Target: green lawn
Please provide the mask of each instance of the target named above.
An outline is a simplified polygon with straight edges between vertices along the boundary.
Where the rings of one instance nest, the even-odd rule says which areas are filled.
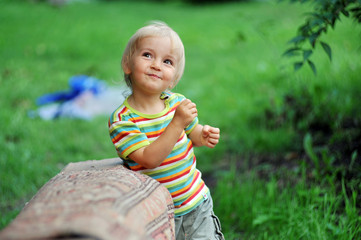
[[[314,168],[316,161],[326,162],[333,157],[331,153],[325,153],[323,158],[310,158],[300,155],[293,160],[291,169],[284,166],[274,169],[266,159],[303,151],[303,137],[309,130],[310,122],[322,118],[338,131],[346,118],[361,122],[359,99],[361,92],[360,26],[345,18],[324,39],[333,49],[333,61],[329,61],[322,49],[318,49],[313,57],[318,69],[316,77],[308,67],[293,73],[291,59],[282,57],[282,53],[288,48],[287,41],[295,36],[297,27],[303,23],[303,14],[310,10],[308,6],[274,1],[257,1],[216,5],[192,6],[178,2],[124,1],[80,1],[58,8],[42,3],[0,0],[0,124],[0,228],[5,227],[16,215],[41,186],[70,162],[116,157],[116,153],[108,135],[106,115],[89,121],[65,119],[53,121],[29,118],[28,111],[36,108],[35,99],[43,94],[68,89],[68,78],[77,74],[86,74],[106,81],[109,85],[122,84],[122,74],[120,70],[120,57],[129,37],[139,28],[152,19],[165,21],[178,32],[184,43],[186,51],[186,67],[184,76],[174,91],[180,92],[197,103],[201,123],[221,127],[221,141],[215,150],[197,149],[198,166],[206,173],[218,177],[218,184],[212,187],[215,203],[215,210],[221,219],[227,239],[350,239],[361,237],[360,208],[356,202],[360,199],[361,185],[358,181],[348,181],[344,185],[338,174],[343,171],[325,172]],[[356,147],[351,149],[357,155],[346,167],[359,166],[361,150]],[[353,133],[345,134],[341,132],[327,143],[333,143],[340,139],[352,139]],[[305,110],[301,118],[293,117],[298,108]],[[285,96],[293,96],[297,104],[287,102]],[[261,156],[266,160],[261,161],[253,156]],[[310,109],[301,104],[312,104]],[[305,153],[311,157],[312,149]],[[317,134],[313,139],[318,142]]]

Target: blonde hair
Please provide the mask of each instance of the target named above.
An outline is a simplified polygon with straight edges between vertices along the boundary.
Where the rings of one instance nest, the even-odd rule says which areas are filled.
[[[163,22],[157,21],[153,21],[148,25],[143,27],[136,31],[136,32],[130,39],[124,51],[121,62],[122,69],[124,70],[132,57],[137,47],[138,42],[142,39],[148,37],[169,37],[172,43],[175,52],[178,58],[177,59],[175,78],[172,87],[176,86],[183,74],[184,70],[185,62],[185,58],[184,47],[182,42],[178,34],[171,28]],[[124,79],[128,87],[132,88],[131,79],[129,74],[124,73]]]

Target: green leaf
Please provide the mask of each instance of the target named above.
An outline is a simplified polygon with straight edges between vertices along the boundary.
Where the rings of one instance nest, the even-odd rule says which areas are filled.
[[[304,138],[303,142],[303,146],[305,151],[314,164],[317,170],[319,169],[320,164],[320,160],[317,156],[313,149],[312,144],[312,137],[310,133],[307,133]]]
[[[332,60],[332,51],[330,47],[327,43],[321,41],[321,44],[324,50],[328,56],[330,60],[331,62]]]
[[[308,22],[306,23],[300,27],[299,26],[298,31],[301,35],[301,37],[302,35],[305,39],[307,35],[308,37],[310,30],[311,32],[311,27],[309,23]]]
[[[349,17],[349,12],[345,9],[341,9],[341,13],[342,12],[344,16]]]
[[[321,19],[324,17],[318,13],[313,12],[309,12],[305,14],[308,15],[309,15],[317,19]]]
[[[324,20],[322,19],[316,18],[318,19],[315,19],[311,20],[309,25],[311,29],[312,28],[318,26],[320,26],[324,24]]]
[[[355,162],[357,158],[357,150],[356,150],[352,153],[351,160],[349,167],[350,172],[351,171]]]
[[[315,65],[311,60],[307,60],[308,65],[309,65],[312,70],[315,76],[316,74],[317,76],[317,70]]]
[[[311,50],[305,50],[304,49],[303,54],[304,61],[308,60],[308,58],[312,55],[313,51]]]
[[[355,8],[350,10],[353,12],[353,16],[352,17],[359,23],[361,23],[361,7],[359,8]]]
[[[255,226],[261,225],[267,223],[270,219],[269,215],[262,214],[260,215],[259,215],[253,220],[252,225]]]
[[[352,12],[357,12],[361,11],[361,7],[354,7],[349,10]],[[360,2],[360,4],[361,4],[361,3]]]
[[[293,38],[287,43],[292,43],[296,44],[304,41],[305,39],[305,37],[303,36],[297,36]]]
[[[294,64],[294,71],[296,71],[300,69],[303,65],[303,62],[297,62],[295,63]]]
[[[299,51],[302,50],[298,47],[293,47],[295,48],[290,48],[286,50],[283,54],[283,56],[287,56],[289,57],[299,55]]]
[[[309,36],[309,41],[313,49],[314,47],[315,49],[315,46],[317,39],[318,38],[320,34],[319,32],[317,32],[313,33],[313,34]]]

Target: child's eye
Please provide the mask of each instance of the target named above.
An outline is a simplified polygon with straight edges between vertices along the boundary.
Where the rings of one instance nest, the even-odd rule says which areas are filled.
[[[150,58],[151,56],[151,54],[147,52],[146,52],[141,55],[147,58]]]
[[[163,62],[166,64],[173,65],[173,62],[170,60],[168,59]]]

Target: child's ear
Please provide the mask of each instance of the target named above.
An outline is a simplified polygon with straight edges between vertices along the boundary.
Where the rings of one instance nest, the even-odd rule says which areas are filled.
[[[127,60],[123,62],[122,66],[123,68],[124,73],[128,75],[131,74],[131,70],[129,66],[129,60],[127,57]]]
[[[129,64],[124,64],[123,69],[124,73],[128,75],[131,74],[131,71],[128,65]]]

